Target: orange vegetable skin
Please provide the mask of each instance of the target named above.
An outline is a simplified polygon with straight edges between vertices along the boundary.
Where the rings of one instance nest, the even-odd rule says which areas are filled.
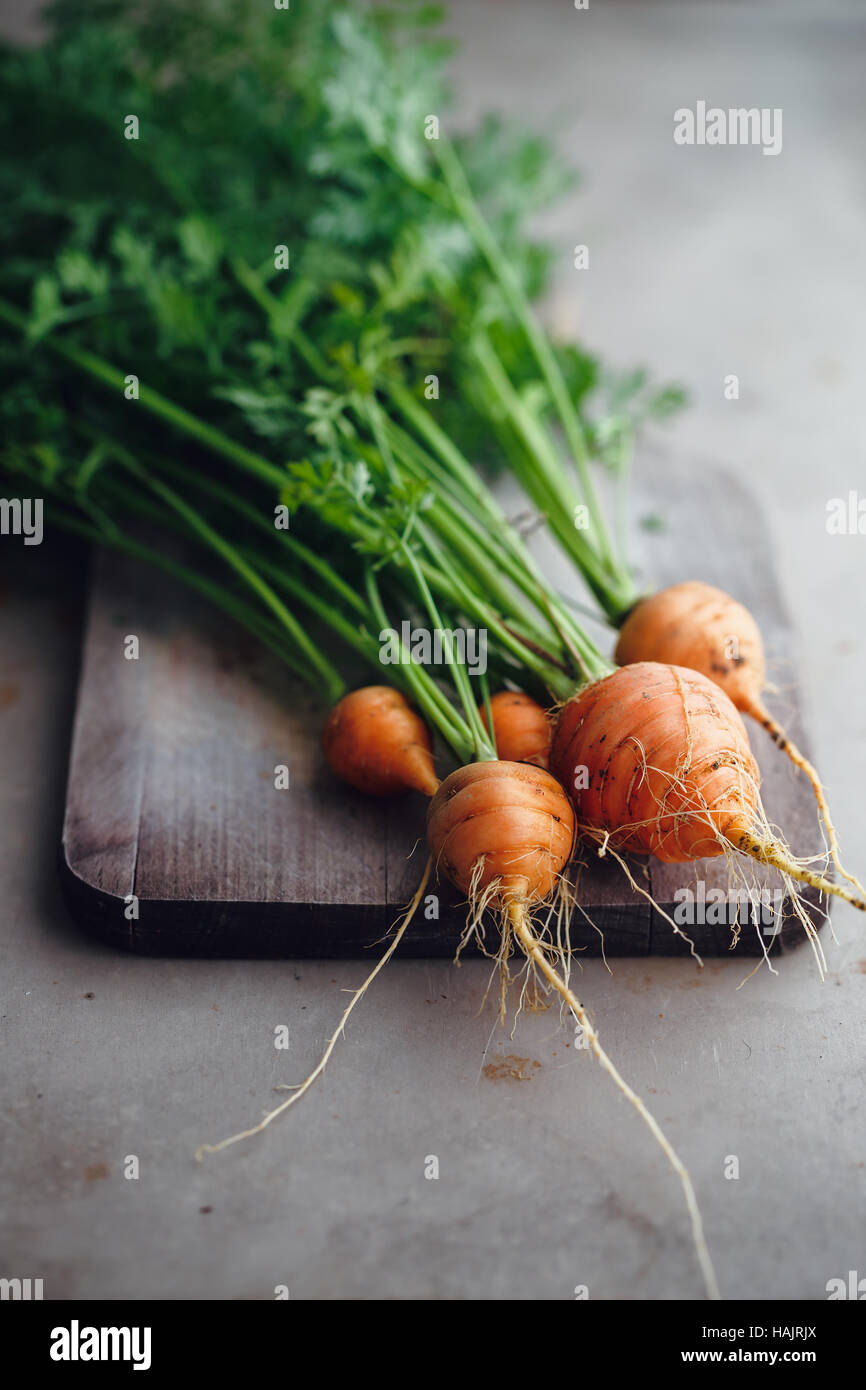
[[[551,731],[551,726],[546,712],[540,704],[523,692],[502,691],[493,695],[490,701],[494,737],[499,758],[508,761],[531,763],[542,768],[547,768]],[[487,711],[483,705],[479,710],[484,726],[488,728]]]
[[[351,786],[370,795],[384,797],[401,794],[413,789],[432,797],[439,784],[433,766],[432,741],[425,724],[399,691],[387,686],[368,686],[352,692],[340,700],[330,713],[323,734],[324,751],[331,769]]]
[[[561,787],[548,772],[525,763],[487,761],[462,767],[445,779],[429,806],[427,824],[428,842],[434,862],[463,893],[481,892],[495,880],[501,880],[500,900],[517,899],[530,903],[544,899],[553,891],[571,854],[574,837],[574,813]]]
[[[759,802],[760,775],[740,716],[724,692],[701,673],[677,666],[638,662],[586,687],[562,708],[552,742],[550,767],[570,794],[581,828],[598,839],[609,831],[611,848],[652,854],[669,863],[721,855],[744,836],[752,836]]]
[[[783,753],[809,780],[827,836],[830,856],[839,873],[856,891],[858,908],[866,901],[866,891],[857,877],[847,871],[842,862],[838,840],[824,788],[816,770],[764,704],[765,662],[762,640],[756,622],[745,607],[720,590],[700,582],[692,581],[670,587],[640,602],[623,625],[615,655],[621,665],[644,661],[672,662],[702,672],[724,690],[738,710],[760,723]]]
[[[616,662],[622,666],[639,662],[662,662],[698,670],[722,688],[739,711],[763,721],[762,693],[765,682],[765,658],[760,631],[750,612],[740,603],[721,590],[699,581],[688,581],[664,589],[638,603],[622,626],[615,653]]]

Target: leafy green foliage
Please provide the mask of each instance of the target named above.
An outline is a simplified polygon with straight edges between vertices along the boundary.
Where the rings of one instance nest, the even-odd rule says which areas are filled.
[[[437,5],[406,3],[382,6],[297,0],[289,11],[274,11],[254,0],[65,0],[49,9],[50,39],[39,48],[0,50],[0,194],[7,212],[0,227],[0,293],[28,311],[31,340],[59,331],[192,409],[203,409],[218,426],[298,452],[298,436],[312,427],[325,443],[327,418],[310,416],[310,389],[320,384],[292,338],[300,326],[324,362],[357,385],[387,367],[415,387],[431,370],[440,377],[439,419],[465,452],[492,468],[500,458],[486,418],[490,405],[462,361],[462,345],[473,323],[484,321],[512,378],[542,414],[550,407],[524,339],[509,319],[468,233],[441,195],[424,122],[447,111],[445,69],[451,46],[435,34],[443,14]],[[516,133],[492,117],[457,145],[471,184],[524,289],[533,296],[543,288],[549,255],[527,235],[527,219],[574,180],[541,139]],[[677,404],[676,396],[624,378],[605,411],[659,419]],[[582,350],[568,346],[557,351],[570,394],[581,409],[600,382],[598,363]],[[236,276],[238,262],[254,267],[275,301],[268,324]],[[57,388],[58,364],[34,354],[25,368],[45,406]],[[290,271],[275,270],[275,247],[289,251]],[[128,116],[138,118],[139,139],[123,138]]]
[[[482,333],[514,390],[518,417],[546,428],[563,415],[556,372],[598,459],[624,478],[626,450],[643,419],[663,419],[680,403],[676,389],[655,387],[643,373],[612,374],[579,346],[558,344],[542,367],[508,287],[495,273],[436,156],[430,118],[446,122],[448,44],[436,35],[441,9],[415,0],[366,6],[358,0],[295,0],[289,12],[248,0],[63,0],[49,10],[49,38],[37,49],[0,48],[0,364],[10,384],[0,405],[5,441],[0,467],[31,478],[99,535],[119,545],[132,513],[181,532],[192,546],[214,547],[247,584],[262,549],[261,523],[277,495],[303,518],[306,554],[292,538],[267,538],[282,549],[261,565],[328,622],[318,582],[356,618],[375,574],[384,599],[409,613],[447,603],[450,618],[484,619],[501,639],[493,659],[562,695],[574,670],[591,671],[592,651],[554,595],[526,584],[525,553],[465,460],[493,470],[522,442],[495,386],[474,365],[469,345]],[[530,217],[574,181],[545,143],[492,118],[453,143],[488,230],[508,264],[511,289],[531,300],[545,287],[551,254],[527,233]],[[302,631],[253,573],[254,598],[266,601],[251,630],[278,623],[278,641],[294,640],[302,669],[323,672]],[[551,443],[543,484],[560,504],[559,531],[575,545],[566,474],[557,482],[556,444]],[[406,411],[430,375],[437,378],[436,441]],[[142,385],[138,405],[116,387],[129,373]],[[596,557],[595,593],[602,596],[611,573]]]

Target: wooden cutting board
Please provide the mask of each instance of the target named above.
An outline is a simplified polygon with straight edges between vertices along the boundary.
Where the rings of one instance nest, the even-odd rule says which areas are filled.
[[[324,712],[281,666],[243,633],[172,580],[108,551],[95,557],[72,750],[63,836],[62,876],[67,903],[80,925],[115,946],[142,953],[217,956],[331,957],[361,955],[385,933],[413,892],[424,864],[425,803],[419,795],[384,803],[357,795],[335,781],[319,748]],[[767,644],[772,678],[780,693],[768,701],[799,743],[803,739],[792,634],[769,557],[769,531],[753,500],[733,478],[712,468],[657,459],[644,462],[644,491],[635,498],[634,517],[662,516],[663,530],[635,529],[635,554],[648,587],[696,577],[733,591],[757,616]],[[667,922],[629,886],[618,864],[584,853],[579,897],[590,922],[577,912],[572,923],[572,943],[594,954],[622,955],[678,954],[684,949]],[[820,847],[811,791],[759,728],[749,730],[762,771],[766,809],[800,855]],[[443,882],[429,889],[438,896],[439,918],[420,912],[401,950],[419,956],[452,955],[465,917],[456,894]],[[657,902],[672,913],[675,891],[699,880],[727,889],[728,867],[717,860],[689,866],[632,865]],[[545,541],[538,556],[563,594],[582,601],[580,581]],[[701,954],[726,953],[731,940],[727,925],[688,928]],[[780,934],[763,938],[774,951],[802,942],[803,930],[787,910]],[[745,926],[737,951],[757,955],[762,945],[756,926]],[[139,638],[139,659],[124,658],[124,638]],[[289,768],[289,789],[275,789],[274,768]]]

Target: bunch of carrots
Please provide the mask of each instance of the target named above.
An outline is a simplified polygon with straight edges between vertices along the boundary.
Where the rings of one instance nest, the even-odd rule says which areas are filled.
[[[22,377],[33,382],[40,407],[5,445],[0,463],[6,495],[45,495],[48,521],[167,569],[207,597],[279,655],[323,700],[323,751],[332,770],[352,787],[377,798],[419,792],[426,796],[429,860],[414,898],[374,971],[351,1001],[315,1072],[256,1127],[200,1151],[214,1151],[260,1131],[299,1099],[325,1067],[350,1013],[407,932],[431,872],[443,873],[467,900],[466,934],[499,964],[502,1010],[515,957],[522,987],[553,991],[580,1024],[593,1054],[645,1120],[681,1178],[708,1294],[719,1295],[689,1174],[642,1101],[617,1071],[569,978],[568,918],[574,892],[567,869],[579,845],[606,855],[653,855],[669,863],[742,856],[780,871],[820,959],[814,926],[792,887],[796,881],[866,909],[863,887],[841,867],[836,834],[818,776],[764,707],[764,656],[757,625],[734,598],[691,579],[647,598],[640,594],[598,496],[592,468],[615,455],[618,477],[627,477],[636,425],[623,416],[613,432],[577,408],[563,355],[535,317],[528,283],[477,197],[457,144],[404,129],[398,158],[385,120],[359,122],[355,136],[417,209],[427,202],[464,257],[458,272],[447,255],[424,257],[402,288],[379,263],[360,287],[307,277],[278,287],[273,268],[254,264],[213,239],[213,271],[225,276],[226,303],[254,312],[267,339],[268,400],[293,403],[276,424],[263,394],[224,384],[194,402],[151,383],[105,352],[117,303],[104,303],[79,274],[78,298],[33,331],[33,308],[14,296],[0,299],[0,330],[17,355],[30,346]],[[614,665],[542,573],[470,457],[476,439],[488,439],[581,575],[599,614],[618,631]],[[832,861],[846,882],[833,882],[772,833],[760,799],[760,775],[741,714],[757,719],[812,782]],[[404,650],[399,664],[381,665],[379,633],[400,630],[404,618],[446,633],[474,624],[489,636],[488,673],[473,678],[446,644],[447,665],[434,674]],[[414,385],[444,353],[451,357],[449,427]],[[437,332],[406,338],[406,319],[422,303]],[[374,672],[371,684],[351,689],[346,673],[359,660]],[[439,780],[434,735],[457,767]],[[386,43],[371,19],[357,22],[365,42]],[[166,169],[152,159],[149,172],[174,192]],[[291,464],[274,460],[274,443],[295,452]],[[406,247],[401,227],[390,271]],[[252,438],[251,417],[268,443]]]

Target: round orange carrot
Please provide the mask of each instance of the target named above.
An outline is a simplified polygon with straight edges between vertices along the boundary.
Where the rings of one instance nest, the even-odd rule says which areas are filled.
[[[551,767],[571,795],[584,833],[607,834],[612,848],[652,854],[667,863],[723,855],[730,833],[743,824],[751,825],[757,808],[760,777],[741,718],[726,695],[697,672],[667,665],[644,663],[626,667],[580,691],[561,711],[551,749]]]
[[[428,809],[427,830],[429,848],[435,862],[461,891],[469,895],[482,893],[498,881],[498,897],[502,902],[511,897],[529,903],[540,901],[553,892],[571,853],[574,837],[574,814],[562,788],[549,773],[524,762],[488,761],[460,767],[442,782]]]
[[[323,732],[323,746],[329,765],[348,784],[370,795],[384,797],[405,793],[413,789],[432,797],[439,784],[433,766],[432,741],[427,727],[400,692],[388,686],[366,686],[342,698],[331,711]]]
[[[615,653],[618,665],[652,661],[671,664],[698,670],[723,688],[737,709],[758,718],[765,681],[765,660],[761,636],[755,620],[744,606],[719,589],[698,581],[688,581],[663,589],[639,602],[622,625]]]
[[[542,768],[547,768],[551,731],[551,725],[546,711],[539,703],[523,692],[503,690],[493,695],[490,701],[494,738],[499,757],[506,761],[531,763]],[[479,710],[485,728],[489,728],[486,708],[480,705]]]
[[[816,770],[766,708],[762,697],[766,682],[765,654],[759,627],[746,607],[719,589],[698,581],[688,581],[663,589],[638,603],[623,624],[614,656],[620,665],[643,662],[665,662],[702,672],[724,690],[739,711],[755,719],[810,782],[826,832],[831,858],[840,874],[863,895],[863,886],[841,864],[838,841],[823,786]]]
[[[760,802],[760,776],[741,717],[723,690],[698,671],[677,666],[645,662],[624,667],[579,691],[561,710],[551,747],[550,769],[568,791],[577,812],[581,832],[614,848],[652,854],[665,862],[684,862],[737,850],[823,892],[832,893],[866,911],[866,901],[793,860],[786,845],[770,836]]]

